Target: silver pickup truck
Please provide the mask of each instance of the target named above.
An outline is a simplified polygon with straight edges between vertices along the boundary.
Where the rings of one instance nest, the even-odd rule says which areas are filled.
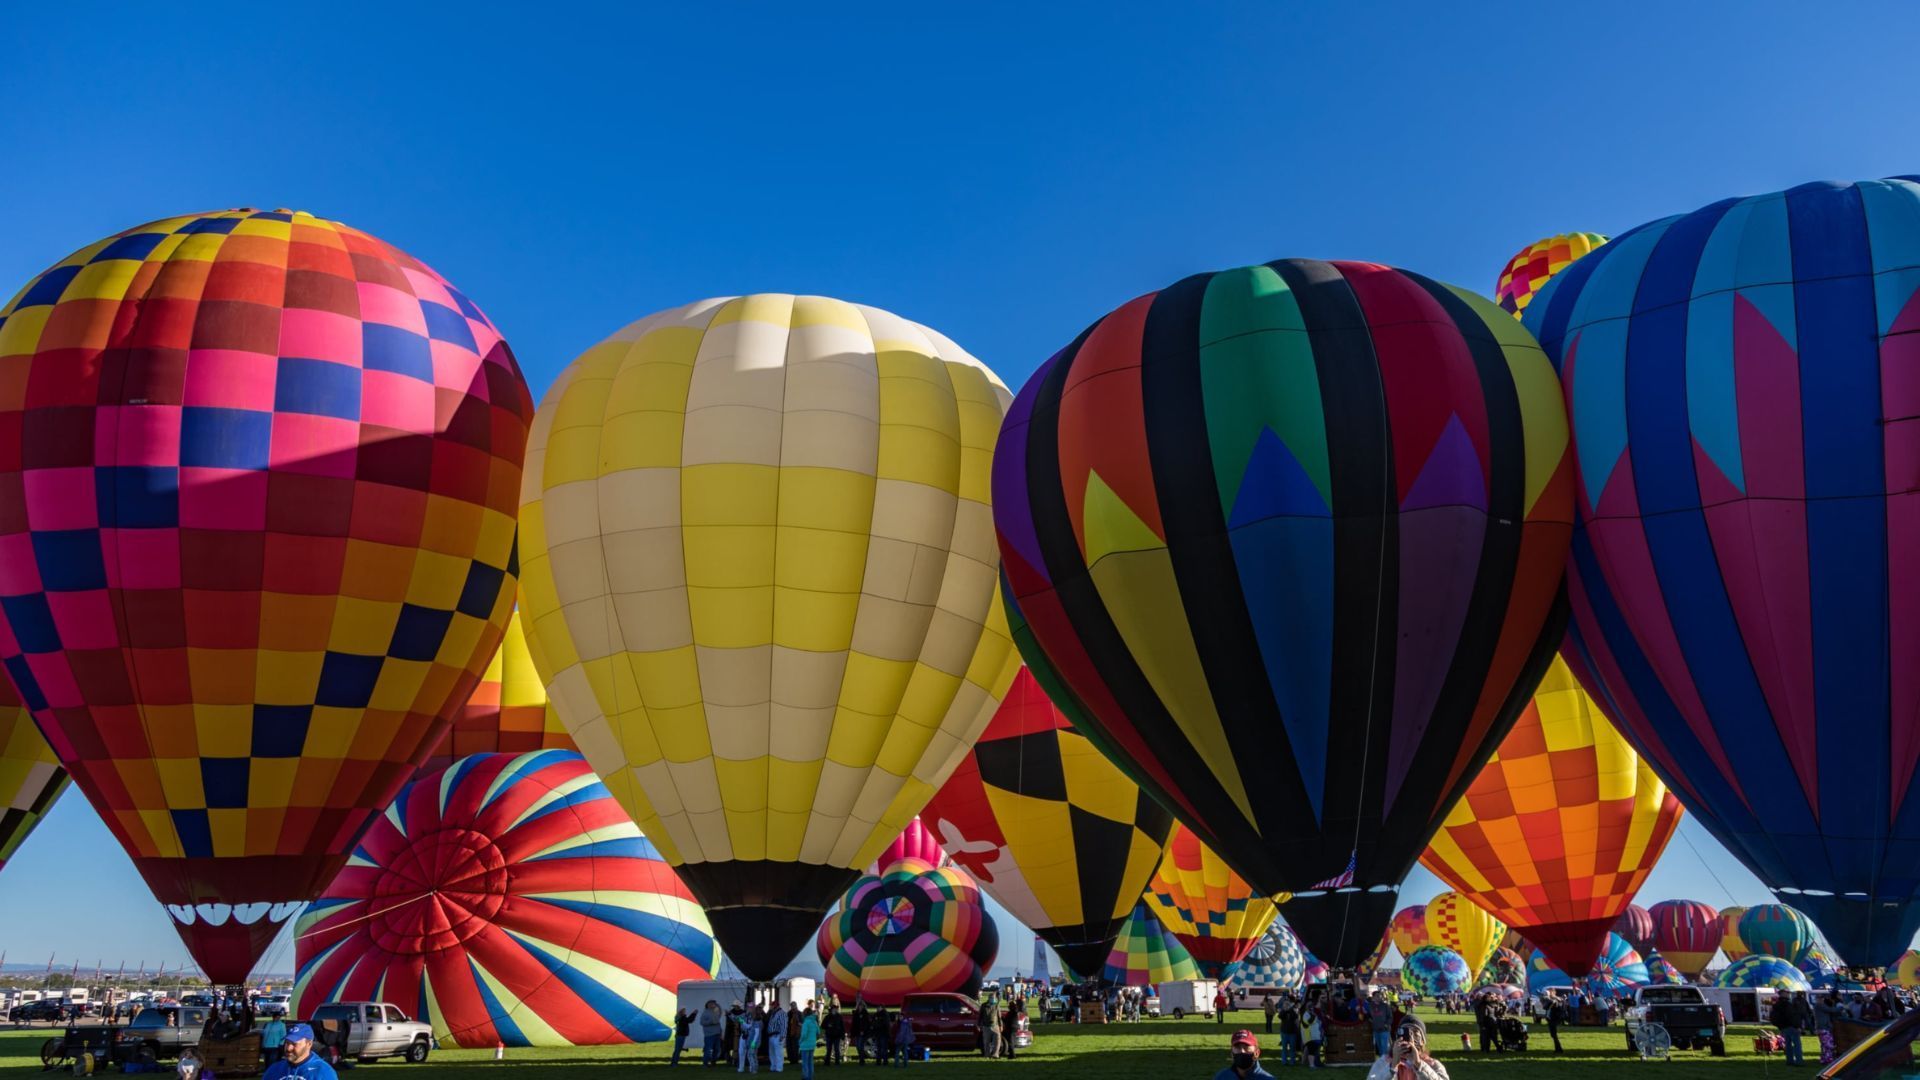
[[[341,1056],[369,1062],[385,1057],[404,1057],[409,1063],[424,1063],[435,1045],[431,1025],[411,1020],[397,1005],[375,1002],[342,1002],[319,1005],[313,1009],[310,1021],[343,1021],[347,1023],[347,1042]]]
[[[199,1043],[212,1011],[205,1006],[165,1005],[144,1007],[118,1035],[118,1041],[135,1052],[143,1048],[151,1053],[155,1059],[169,1059],[177,1057],[182,1049]]]

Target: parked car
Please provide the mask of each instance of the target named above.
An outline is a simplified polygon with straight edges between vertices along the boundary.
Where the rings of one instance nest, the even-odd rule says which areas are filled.
[[[1628,1009],[1625,1022],[1627,1047],[1630,1052],[1638,1049],[1637,1036],[1642,1028],[1655,1023],[1664,1028],[1674,1049],[1708,1048],[1713,1056],[1725,1056],[1726,1016],[1720,1005],[1709,1000],[1699,987],[1684,985],[1651,985],[1638,988],[1633,1006]]]
[[[1072,1015],[1072,1003],[1064,995],[1053,994],[1046,997],[1043,1008],[1043,1022],[1063,1022]]]
[[[142,1048],[148,1049],[156,1060],[177,1057],[181,1049],[199,1044],[211,1013],[210,1007],[180,1005],[163,1007],[150,1006],[140,1011],[118,1036],[122,1046],[136,1051]]]
[[[43,1021],[65,1023],[71,1015],[70,1010],[59,999],[45,998],[27,1002],[10,1010],[9,1020],[18,1023],[28,1023]]]
[[[342,1055],[352,1057],[361,1062],[369,1062],[385,1057],[401,1056],[411,1063],[424,1063],[435,1045],[431,1026],[411,1019],[394,1004],[374,1002],[326,1003],[314,1009],[311,1021],[341,1021],[347,1024],[346,1043]]]
[[[290,1006],[290,996],[283,994],[261,995],[254,1003],[256,1015],[263,1018],[276,1016],[287,1017]]]
[[[926,992],[906,995],[899,1012],[909,1018],[913,1028],[915,1044],[933,1050],[979,1051],[982,1039],[979,1023],[980,1007],[976,999],[957,993]]]

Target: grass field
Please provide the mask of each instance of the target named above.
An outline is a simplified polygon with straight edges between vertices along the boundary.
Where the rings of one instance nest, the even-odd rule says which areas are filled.
[[[1202,1020],[1155,1020],[1132,1025],[1090,1026],[1038,1025],[1034,1048],[1012,1062],[983,1060],[974,1056],[944,1055],[910,1068],[935,1070],[940,1080],[955,1080],[1020,1073],[1032,1078],[1098,1078],[1108,1080],[1208,1080],[1226,1064],[1226,1033],[1239,1025],[1261,1030],[1258,1012],[1235,1013],[1225,1026]],[[1818,1045],[1807,1039],[1809,1065],[1789,1068],[1778,1056],[1763,1057],[1752,1052],[1752,1028],[1736,1028],[1729,1032],[1729,1056],[1715,1060],[1703,1051],[1676,1053],[1669,1062],[1644,1062],[1627,1054],[1622,1028],[1562,1030],[1567,1053],[1558,1056],[1536,1048],[1547,1043],[1544,1026],[1536,1026],[1535,1050],[1524,1055],[1481,1055],[1461,1051],[1459,1033],[1471,1030],[1471,1018],[1423,1013],[1438,1053],[1454,1080],[1510,1080],[1656,1077],[1660,1080],[1737,1080],[1813,1076]],[[506,1061],[494,1063],[492,1051],[442,1050],[424,1067],[394,1061],[356,1068],[370,1080],[452,1080],[491,1071],[505,1073],[497,1080],[620,1080],[637,1069],[652,1073],[668,1064],[664,1044],[639,1047],[509,1051]],[[0,1079],[40,1075],[39,1049],[49,1030],[0,1032]],[[1362,1071],[1348,1068],[1334,1075],[1358,1077]],[[843,1070],[820,1067],[816,1074],[829,1075]],[[1298,1074],[1269,1065],[1278,1074]]]

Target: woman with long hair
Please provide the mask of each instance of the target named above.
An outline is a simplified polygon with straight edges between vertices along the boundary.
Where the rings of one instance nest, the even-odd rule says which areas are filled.
[[[1367,1080],[1450,1080],[1445,1066],[1428,1052],[1424,1025],[1410,1019],[1402,1022],[1388,1051],[1376,1059],[1368,1074]]]

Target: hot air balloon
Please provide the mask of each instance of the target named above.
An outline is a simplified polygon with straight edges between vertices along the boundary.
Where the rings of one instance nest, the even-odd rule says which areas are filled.
[[[934,866],[940,865],[944,859],[938,840],[923,823],[920,817],[916,816],[907,825],[897,838],[884,849],[869,871],[872,876],[882,876],[899,860],[909,858],[918,860]]]
[[[1494,296],[1495,302],[1504,310],[1518,317],[1551,277],[1579,258],[1606,243],[1607,237],[1594,233],[1576,232],[1548,237],[1528,245],[1513,256],[1498,274]]]
[[[827,908],[908,824],[980,735],[1017,668],[995,593],[997,562],[987,499],[993,441],[1010,395],[988,369],[940,334],[886,312],[822,297],[763,294],[703,301],[639,320],[576,358],[550,388],[534,421],[522,500],[523,596],[536,663],[574,740],[704,905],[729,956],[751,979],[771,979],[813,933]]]
[[[10,683],[0,676],[0,869],[4,866],[65,789],[69,778],[36,726],[27,708],[22,704]]]
[[[411,782],[364,836],[346,868],[297,923],[294,1015],[305,1016],[328,1001],[389,1001],[432,1026],[439,1040],[463,1047],[591,1045],[668,1040],[672,1036],[679,982],[713,977],[721,963],[706,920],[689,893],[576,752],[556,749],[472,756]]]
[[[1261,988],[1292,991],[1300,989],[1305,980],[1306,954],[1293,932],[1281,921],[1276,921],[1241,961],[1230,971],[1226,985],[1234,991]]]
[[[1023,670],[1014,681],[992,722],[922,814],[952,862],[968,871],[988,894],[1056,950],[1064,964],[1082,979],[1097,976],[1160,860],[1173,819],[1071,726],[1029,673]]]
[[[1331,975],[1331,966],[1303,948],[1303,984],[1308,985],[1318,985],[1327,983]]]
[[[1649,910],[1637,904],[1628,903],[1615,921],[1612,932],[1618,934],[1630,943],[1635,950],[1645,956],[1651,951],[1654,932],[1653,918]]]
[[[1788,992],[1809,990],[1810,986],[1804,974],[1790,961],[1769,954],[1752,953],[1722,970],[1716,980],[1715,986],[1732,988],[1753,987],[1769,987],[1775,990]]]
[[[1712,961],[1723,940],[1725,929],[1720,916],[1711,906],[1693,900],[1667,900],[1654,905],[1649,911],[1654,923],[1653,948],[1689,980],[1700,975]]]
[[[1143,901],[1195,960],[1204,978],[1220,979],[1231,965],[1241,960],[1272,924],[1277,908],[1271,898],[1259,895],[1188,829],[1176,824],[1171,832],[1161,864],[1148,883]]]
[[[1495,983],[1520,984],[1525,982],[1527,969],[1525,957],[1515,950],[1503,946],[1497,949],[1485,965],[1475,981],[1480,984]]]
[[[1814,942],[1813,928],[1804,915],[1791,907],[1781,904],[1766,904],[1747,908],[1740,917],[1738,927],[1740,940],[1751,953],[1774,956],[1793,962]]]
[[[1571,265],[1537,294],[1524,319],[1563,373],[1579,460],[1581,525],[1568,571],[1576,651],[1583,655],[1607,711],[1709,831],[1779,896],[1807,913],[1846,961],[1872,965],[1899,954],[1920,925],[1920,788],[1911,783],[1920,759],[1920,586],[1900,556],[1920,524],[1906,509],[1920,454],[1920,385],[1906,376],[1920,336],[1920,303],[1908,253],[1920,244],[1920,183],[1897,179],[1802,187],[1713,205],[1637,228]]]
[[[1602,948],[1609,931],[1651,871],[1680,820],[1680,803],[1616,730],[1557,656],[1511,732],[1447,817],[1421,860],[1448,884],[1523,933],[1569,974],[1579,978]]]
[[[1406,907],[1395,913],[1386,931],[1403,959],[1411,955],[1414,950],[1430,942],[1426,925],[1426,904],[1417,904]]]
[[[1425,997],[1434,997],[1466,991],[1473,981],[1469,963],[1453,950],[1439,945],[1427,945],[1416,949],[1406,960],[1401,970],[1402,985],[1416,994]]]
[[[1815,990],[1830,989],[1836,987],[1838,980],[1838,968],[1832,959],[1816,946],[1809,946],[1795,961],[1795,965],[1807,979],[1810,987]]]
[[[1540,950],[1535,949],[1528,958],[1527,985],[1530,993],[1537,994],[1545,990],[1559,988],[1572,988],[1574,983],[1567,973],[1557,967]]]
[[[1103,982],[1108,985],[1129,986],[1147,986],[1169,981],[1202,978],[1201,970],[1187,950],[1166,928],[1145,904],[1137,904],[1115,940],[1102,973]]]
[[[1378,971],[1393,943],[1390,932],[1383,931],[1381,938],[1373,953],[1356,965],[1355,974],[1362,979],[1372,979]]]
[[[59,759],[130,855],[210,981],[237,984],[285,923],[334,878],[372,815],[384,809],[463,704],[499,643],[514,599],[516,500],[531,404],[512,352],[476,306],[420,261],[362,232],[303,213],[238,210],[166,218],[89,245],[38,276],[0,312],[0,360],[21,390],[0,403],[0,485],[9,495],[9,557],[0,561],[0,659]]]
[[[560,720],[533,665],[520,614],[516,609],[511,616],[499,648],[462,708],[456,711],[453,724],[424,760],[416,775],[440,769],[458,759],[480,753],[525,753],[542,749],[576,749]]]
[[[1635,987],[1646,984],[1651,977],[1643,958],[1622,935],[1609,933],[1597,958],[1590,962],[1589,969],[1581,979],[1581,985],[1588,995],[1595,998],[1631,998]]]
[[[936,992],[976,994],[998,952],[999,934],[975,882],[963,871],[910,857],[894,862],[883,876],[862,876],[842,899],[838,910],[823,923],[816,938],[827,991],[844,1004],[899,1006],[909,993]]]
[[[1465,960],[1472,975],[1476,978],[1499,947],[1508,928],[1498,918],[1458,892],[1449,891],[1433,898],[1426,906],[1425,914],[1428,940],[1452,950]]]
[[[1887,981],[1896,986],[1911,989],[1920,987],[1920,950],[1909,949],[1899,957],[1896,963],[1889,968]]]
[[[1119,307],[1036,370],[1009,412],[995,456],[993,500],[1015,634],[1029,665],[1068,688],[1090,736],[1262,893],[1294,892],[1286,918],[1311,950],[1343,969],[1367,956],[1394,907],[1396,885],[1519,711],[1560,637],[1554,609],[1571,522],[1571,474],[1559,392],[1538,348],[1491,302],[1404,271],[1372,264],[1288,260],[1192,277]]]
[[[1721,909],[1719,916],[1722,928],[1720,948],[1730,963],[1736,962],[1748,955],[1750,950],[1738,936],[1738,926],[1747,909],[1740,905]]]
[[[1645,962],[1648,974],[1647,983],[1653,985],[1677,985],[1686,983],[1691,981],[1670,962],[1657,953],[1645,957]]]

